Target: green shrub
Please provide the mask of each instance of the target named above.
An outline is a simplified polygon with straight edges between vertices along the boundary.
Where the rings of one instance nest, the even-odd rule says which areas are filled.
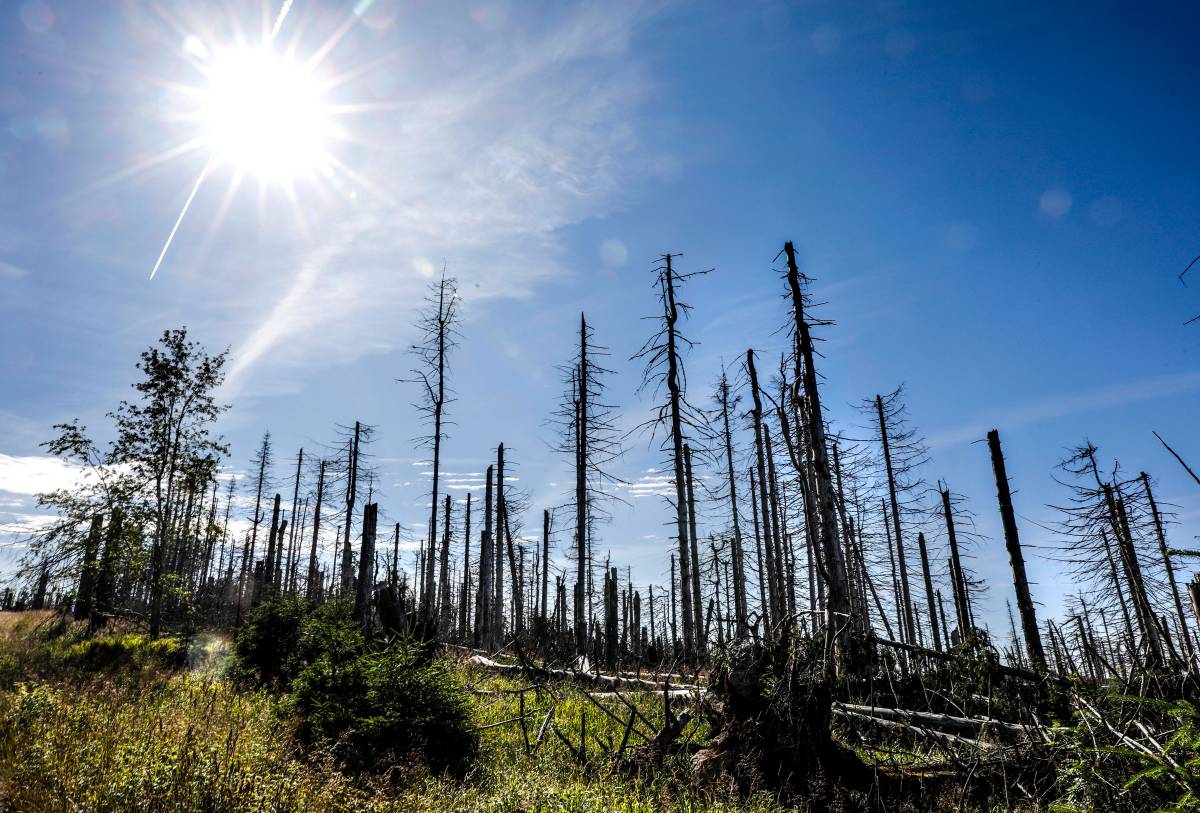
[[[285,688],[302,666],[298,656],[298,647],[302,628],[311,611],[310,603],[302,597],[279,596],[267,599],[251,611],[244,625],[237,633],[234,644],[235,657],[231,673],[240,680],[277,689]]]
[[[407,641],[396,641],[383,650],[345,658],[327,652],[303,670],[293,684],[293,706],[302,714],[301,735],[311,742],[326,743],[339,763],[350,772],[374,770],[421,761],[432,773],[462,775],[478,751],[478,736],[471,726],[468,696],[443,663],[425,661],[418,647]]]
[[[340,599],[325,603],[313,609],[304,620],[296,645],[295,655],[296,673],[324,655],[338,662],[350,660],[362,654],[366,648],[366,640],[357,621],[353,618],[352,605],[349,601]]]

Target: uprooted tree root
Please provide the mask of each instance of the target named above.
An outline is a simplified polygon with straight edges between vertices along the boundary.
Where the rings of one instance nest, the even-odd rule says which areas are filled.
[[[1034,806],[1054,777],[1045,750],[1035,747],[1007,747],[937,763],[871,764],[835,735],[835,729],[848,740],[862,735],[842,722],[834,726],[833,682],[823,673],[823,656],[819,641],[780,639],[773,643],[746,642],[729,649],[724,663],[714,671],[702,708],[713,731],[710,747],[697,752],[692,763],[697,782],[726,782],[744,794],[767,790],[787,799],[824,809],[924,810],[999,805],[1003,807]]]
[[[812,657],[802,643],[780,639],[772,643],[746,642],[730,648],[725,662],[714,671],[703,708],[713,732],[710,746],[696,754],[692,765],[699,781],[712,781],[724,776],[744,794],[767,789],[789,797],[860,807],[872,795],[876,780],[872,770],[851,750],[832,737],[832,685],[822,676],[819,657]]]

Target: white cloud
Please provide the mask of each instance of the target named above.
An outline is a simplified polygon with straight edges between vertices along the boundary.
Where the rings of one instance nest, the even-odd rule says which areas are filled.
[[[84,470],[80,467],[49,456],[12,456],[0,453],[0,491],[29,496],[58,489],[69,488],[79,483],[86,475]]]
[[[675,494],[675,483],[673,475],[653,473],[655,474],[644,474],[632,482],[619,484],[619,488],[624,491],[631,497],[635,498],[656,496],[674,498]],[[655,472],[658,470],[651,469],[647,471]]]

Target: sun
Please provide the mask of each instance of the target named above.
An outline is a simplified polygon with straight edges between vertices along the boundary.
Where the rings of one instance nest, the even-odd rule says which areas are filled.
[[[244,46],[216,52],[206,69],[207,86],[203,90],[200,117],[206,132],[205,137],[216,161],[266,180],[286,183],[322,169],[327,164],[327,145],[333,134],[332,118],[322,95],[322,85],[305,66],[294,62],[266,46],[254,47]]]
[[[390,101],[348,103],[344,98],[347,84],[364,70],[333,72],[328,56],[374,0],[365,0],[315,48],[302,46],[299,25],[291,37],[281,37],[294,0],[280,0],[273,25],[264,26],[261,38],[249,35],[236,16],[220,21],[219,36],[206,24],[167,15],[166,20],[174,35],[186,31],[179,54],[199,75],[199,81],[150,75],[173,99],[164,118],[187,126],[185,138],[145,157],[92,185],[93,190],[152,170],[160,165],[197,154],[206,156],[150,272],[153,280],[197,198],[223,168],[229,180],[205,239],[211,240],[247,178],[257,179],[260,223],[266,221],[268,190],[282,193],[302,234],[309,234],[309,216],[315,204],[355,197],[359,188],[380,193],[371,180],[344,163],[338,155],[341,145],[365,143],[343,124],[346,116],[391,108]]]

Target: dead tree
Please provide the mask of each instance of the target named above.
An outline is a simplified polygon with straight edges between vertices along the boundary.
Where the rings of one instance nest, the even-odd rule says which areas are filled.
[[[902,413],[901,390],[898,389],[889,395],[886,401],[882,395],[877,395],[874,401],[887,484],[892,535],[898,571],[900,594],[897,598],[905,641],[913,645],[917,642],[915,618],[902,529],[900,493],[905,485],[900,478],[907,467],[893,459],[893,443],[897,423]]]
[[[991,430],[987,437],[996,486],[1006,545],[1009,555],[1024,639],[1032,668],[1038,672],[1045,672],[1047,666],[1034,606],[1029,587],[1011,496],[1004,458],[997,429]]]
[[[666,254],[655,271],[661,314],[654,318],[659,327],[633,358],[644,360],[641,390],[666,388],[667,398],[640,428],[650,430],[652,440],[657,429],[667,427],[667,434],[660,449],[669,455],[674,475],[676,533],[679,552],[679,576],[682,587],[690,584],[692,566],[688,527],[685,465],[683,449],[688,431],[703,435],[706,431],[706,421],[703,415],[689,404],[686,395],[686,377],[682,362],[683,352],[694,344],[681,331],[679,321],[690,312],[690,306],[678,299],[678,289],[691,278],[708,272],[677,273],[672,266],[675,255]],[[696,611],[690,589],[680,589],[684,657],[689,661],[694,660],[699,649],[699,633],[694,624]]]
[[[263,519],[261,504],[264,491],[270,487],[270,468],[272,460],[272,449],[270,431],[264,433],[253,462],[258,472],[256,479],[254,512],[252,517],[250,532],[244,546],[240,570],[238,596],[238,618],[240,622],[241,604],[244,599],[247,582],[256,552],[258,531]]]
[[[701,613],[702,601],[700,569],[701,569],[698,540],[695,493],[692,463],[692,454],[690,444],[685,443],[683,448],[684,452],[684,471],[686,482],[686,493],[688,509],[690,558],[692,563],[690,586],[692,594],[692,606],[695,613],[694,629],[701,631],[695,644],[698,655],[702,655],[707,647],[707,637]]]
[[[734,609],[737,637],[741,638],[748,634],[748,610],[746,592],[742,537],[734,463],[733,437],[731,427],[731,415],[737,408],[739,397],[732,393],[725,370],[723,366],[714,397],[720,422],[718,432],[722,438],[726,465],[726,485],[733,531],[731,554]]]
[[[369,503],[364,506],[363,517],[363,525],[357,584],[355,595],[355,616],[364,632],[369,633],[371,613],[371,600],[374,587],[375,545],[377,529],[378,503]]]
[[[1200,477],[1184,460],[1157,432],[1152,432],[1155,436],[1165,448],[1176,460],[1199,486],[1200,484]]]
[[[1150,584],[1140,565],[1138,547],[1149,559],[1162,550],[1156,532],[1152,541],[1144,534],[1135,534],[1135,524],[1130,515],[1135,510],[1145,521],[1137,523],[1139,531],[1152,522],[1158,506],[1151,510],[1148,499],[1137,505],[1137,493],[1145,491],[1140,478],[1122,482],[1117,465],[1110,476],[1102,476],[1097,461],[1098,449],[1087,441],[1059,465],[1060,469],[1074,476],[1075,481],[1063,483],[1071,489],[1070,504],[1056,507],[1064,517],[1058,526],[1066,538],[1058,558],[1079,575],[1095,584],[1101,595],[1096,603],[1116,604],[1123,622],[1122,637],[1129,660],[1134,663],[1142,663],[1143,643],[1146,660],[1161,665],[1166,654],[1162,639],[1166,632],[1161,626],[1152,601]]]
[[[838,537],[833,478],[828,456],[824,419],[815,364],[815,355],[808,316],[793,244],[789,241],[783,246],[787,264],[787,280],[791,299],[794,328],[796,378],[804,397],[802,412],[806,420],[806,455],[816,487],[815,499],[820,523],[819,546],[823,567],[821,571],[827,588],[826,620],[835,648],[835,661],[839,656],[839,649],[850,626],[850,600],[846,567]]]
[[[414,405],[422,419],[430,430],[429,434],[418,439],[422,446],[431,450],[431,505],[426,546],[425,569],[421,582],[420,609],[431,619],[438,598],[435,592],[435,566],[438,550],[437,541],[441,451],[443,440],[446,407],[455,400],[449,385],[448,356],[458,343],[459,304],[460,300],[456,278],[447,276],[444,268],[440,278],[431,284],[417,322],[422,339],[411,348],[418,364],[412,372],[413,380],[421,386],[420,400]]]
[[[484,528],[481,534],[479,568],[479,588],[477,593],[476,622],[476,645],[484,647],[491,647],[493,643],[492,621],[493,611],[493,576],[495,561],[493,534],[493,467],[489,465],[486,474],[484,517]]]
[[[292,506],[290,515],[290,528],[288,536],[287,557],[287,571],[284,578],[285,590],[289,592],[293,581],[297,539],[300,531],[300,524],[297,520],[300,509],[300,491],[302,470],[304,459],[304,450],[301,446],[298,453],[294,484]]]
[[[746,368],[753,404],[750,415],[754,431],[755,445],[755,460],[758,490],[754,496],[758,502],[756,516],[759,526],[755,529],[759,544],[764,554],[760,567],[765,568],[766,605],[769,609],[769,617],[777,623],[784,611],[781,593],[780,565],[777,561],[772,530],[773,525],[768,492],[770,482],[768,478],[764,430],[763,408],[753,350],[748,350],[746,356]],[[755,477],[752,473],[752,486]]]
[[[932,638],[933,648],[938,651],[942,650],[942,640],[939,627],[938,614],[935,609],[935,593],[932,581],[930,565],[924,533],[918,531],[918,547],[921,560]]]
[[[320,530],[321,511],[324,500],[324,492],[327,461],[323,459],[319,462],[318,475],[318,480],[314,503],[312,534],[306,582],[306,597],[311,601],[316,600],[318,581],[318,545]]]
[[[607,348],[594,343],[594,331],[581,312],[577,347],[571,360],[559,367],[564,383],[564,392],[551,419],[558,431],[559,440],[554,450],[570,459],[573,469],[573,488],[569,504],[574,516],[574,536],[573,555],[576,567],[576,577],[573,592],[573,622],[576,653],[582,655],[587,651],[587,624],[590,613],[589,588],[591,580],[590,544],[596,523],[609,517],[607,506],[617,499],[611,488],[623,482],[609,471],[609,465],[621,455],[620,437],[614,426],[616,412],[613,406],[605,402],[606,377],[611,373],[597,361],[608,354]],[[543,594],[547,583],[543,578]]]
[[[498,645],[505,636],[505,621],[504,610],[505,524],[506,508],[505,447],[501,442],[497,448],[495,516],[495,535],[493,576],[495,592],[491,599],[493,603],[492,621],[493,645]]]
[[[549,554],[551,525],[551,515],[548,509],[543,510],[543,541],[541,559],[541,583],[539,607],[539,615],[544,621],[549,619],[548,595]]]
[[[471,493],[467,492],[464,514],[464,540],[462,581],[459,608],[458,629],[461,640],[469,640],[469,606],[471,594],[471,570],[470,566],[471,558]]]
[[[617,568],[605,568],[604,592],[605,642],[605,659],[606,667],[611,670],[616,669],[618,656],[618,612],[617,607],[618,599]]]
[[[341,580],[340,587],[342,596],[348,596],[351,590],[353,581],[352,566],[351,528],[357,496],[357,487],[359,472],[360,445],[363,437],[363,425],[356,420],[348,446],[347,453],[344,530],[344,537],[341,558]]]
[[[452,508],[452,495],[446,494],[443,515],[444,526],[441,543],[438,586],[437,609],[438,625],[439,631],[443,636],[448,634],[451,621],[451,596],[449,562],[449,552],[451,532]]]
[[[961,562],[951,494],[948,488],[939,488],[947,534],[948,543],[951,555],[950,560],[950,569],[956,618],[959,632],[964,638],[973,630],[974,624],[967,583]]]
[[[265,598],[267,594],[274,591],[274,577],[278,539],[280,528],[281,495],[277,493],[275,497],[266,555],[256,588],[254,599],[256,603]]]
[[[1174,606],[1180,635],[1183,639],[1188,656],[1189,664],[1194,668],[1196,653],[1171,559],[1170,551],[1167,544],[1163,520],[1154,497],[1149,475],[1145,472],[1141,472],[1139,478],[1142,483],[1155,530],[1155,535]]]

